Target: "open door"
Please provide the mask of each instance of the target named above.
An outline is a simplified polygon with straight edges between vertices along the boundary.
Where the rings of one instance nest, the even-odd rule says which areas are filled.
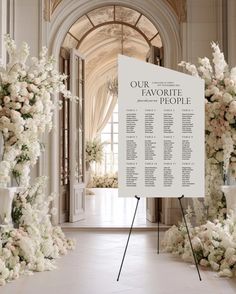
[[[59,112],[59,123],[60,137],[59,141],[60,149],[59,147],[60,153],[59,157],[60,167],[60,176],[59,197],[59,223],[69,222],[69,207],[70,199],[69,201],[70,196],[69,189],[69,153],[69,116],[70,102],[62,97],[61,96],[62,106]],[[70,84],[69,80],[70,74],[70,52],[65,48],[61,48],[60,55],[60,71],[69,77],[64,81],[66,89],[70,90]]]
[[[158,198],[147,198],[146,201],[146,219],[151,222],[155,222],[159,219],[160,220],[161,219],[161,215],[160,214],[158,219],[158,211],[157,207],[158,203]],[[151,46],[146,59],[147,62],[161,66],[163,66],[164,58],[163,60],[164,55],[163,57],[164,50],[163,52],[163,47],[159,48],[154,46]],[[160,211],[161,203],[162,199],[159,199],[159,209]]]
[[[70,126],[69,131],[69,162],[70,170],[69,177],[70,199],[70,209],[69,218],[70,222],[75,222],[81,220],[85,218],[85,150],[84,127],[84,106],[85,86],[84,82],[85,78],[85,62],[83,57],[79,54],[77,50],[71,48],[70,55],[70,89],[73,95],[80,97],[78,103],[71,104],[69,112],[69,122]]]

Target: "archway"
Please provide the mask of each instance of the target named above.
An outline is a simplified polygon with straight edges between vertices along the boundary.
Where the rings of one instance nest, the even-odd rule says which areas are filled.
[[[54,56],[59,56],[60,49],[67,32],[68,32],[72,25],[76,20],[94,9],[105,6],[119,5],[136,10],[138,6],[138,11],[152,22],[154,26],[159,28],[160,34],[163,42],[165,59],[164,64],[166,67],[176,68],[179,60],[181,60],[181,56],[179,32],[179,24],[176,16],[165,1],[161,1],[157,4],[154,0],[147,4],[146,1],[137,0],[134,5],[133,1],[124,0],[120,1],[115,1],[99,0],[94,3],[91,1],[85,1],[85,2],[73,0],[69,3],[63,2],[58,6],[56,10],[50,25],[50,32],[48,37],[50,50]],[[59,150],[58,137],[59,139],[58,127],[53,132],[51,138],[51,149],[51,164],[55,167],[54,171],[49,172],[52,180],[51,185],[51,189],[58,192],[59,182],[59,167],[58,160]],[[57,127],[58,126],[59,118],[55,115],[54,122]],[[57,202],[56,206],[58,206]]]

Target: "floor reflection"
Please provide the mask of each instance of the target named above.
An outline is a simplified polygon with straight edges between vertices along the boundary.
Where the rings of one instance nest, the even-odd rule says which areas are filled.
[[[82,227],[115,228],[126,228],[130,227],[136,204],[137,199],[133,198],[118,198],[118,189],[109,189],[97,188],[95,189],[91,189],[94,193],[94,195],[86,195],[86,216],[85,220],[73,223],[67,223],[63,224],[63,227]],[[140,200],[138,209],[134,225],[134,227],[141,228],[156,228],[158,224],[152,223],[146,220],[146,198],[141,198]]]

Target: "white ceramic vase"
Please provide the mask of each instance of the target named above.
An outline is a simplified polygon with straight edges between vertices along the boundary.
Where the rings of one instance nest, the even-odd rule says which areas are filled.
[[[86,172],[85,185],[87,189],[86,190],[86,195],[94,195],[94,192],[89,189],[88,186],[92,177],[92,172],[90,164],[87,161],[86,163]]]
[[[225,196],[226,200],[227,214],[230,214],[232,211],[235,216],[236,214],[236,185],[224,185],[226,186],[222,186],[221,189]]]
[[[0,226],[12,226],[12,219],[11,215],[12,211],[12,204],[15,194],[15,193],[19,192],[22,188],[18,187],[0,187]]]
[[[86,182],[85,180],[86,188],[88,186],[91,179],[91,169],[87,170],[86,171]]]

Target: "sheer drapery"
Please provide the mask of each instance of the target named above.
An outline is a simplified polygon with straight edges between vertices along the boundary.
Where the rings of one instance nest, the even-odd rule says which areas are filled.
[[[100,134],[104,127],[105,127],[111,116],[117,101],[117,95],[114,91],[110,91],[107,83],[99,87],[99,89],[96,94],[88,98],[86,107],[87,125],[86,139],[90,141],[96,139]]]

